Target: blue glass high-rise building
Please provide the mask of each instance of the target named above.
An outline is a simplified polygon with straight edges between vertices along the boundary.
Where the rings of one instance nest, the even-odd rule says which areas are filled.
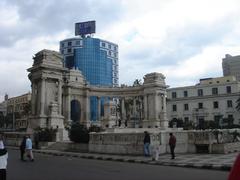
[[[65,67],[71,69],[73,68],[81,70],[82,73],[90,84],[90,85],[111,86],[118,86],[119,81],[118,72],[118,45],[107,41],[96,38],[88,37],[77,37],[75,38],[66,39],[60,42],[60,52],[64,57],[64,61]],[[91,120],[96,122],[97,118],[97,102],[96,97],[91,97],[90,102],[91,100]]]

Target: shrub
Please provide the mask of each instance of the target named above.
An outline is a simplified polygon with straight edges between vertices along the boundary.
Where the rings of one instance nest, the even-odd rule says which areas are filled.
[[[185,130],[190,130],[194,129],[194,125],[192,121],[186,121],[185,123],[184,121],[183,128]]]
[[[208,120],[210,121],[205,121],[204,124],[204,128],[207,129],[215,129],[219,128],[218,123],[217,125],[216,121]]]
[[[169,127],[172,128],[173,128],[174,123],[178,129],[179,128],[184,127],[184,123],[182,119],[178,118],[180,119],[175,118],[169,121]]]
[[[36,129],[37,133],[38,131],[39,141],[45,142],[49,142],[56,141],[56,135],[57,129],[49,128],[40,128]]]
[[[89,141],[89,132],[87,128],[85,128],[87,127],[78,123],[73,123],[75,124],[72,124],[70,129],[69,132],[69,137],[71,141],[78,143],[88,143]]]

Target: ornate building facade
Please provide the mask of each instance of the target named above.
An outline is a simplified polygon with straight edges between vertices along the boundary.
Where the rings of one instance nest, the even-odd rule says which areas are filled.
[[[118,98],[120,103],[118,112],[119,111],[122,119],[128,127],[159,127],[166,128],[168,125],[166,110],[166,90],[165,77],[160,73],[151,73],[144,76],[144,81],[143,85],[132,87],[104,87],[88,85],[84,77],[79,70],[70,70],[63,67],[63,57],[58,52],[47,50],[43,50],[35,54],[33,66],[28,69],[29,73],[29,78],[32,84],[32,99],[31,104],[32,108],[31,123],[31,128],[42,127],[47,127],[58,128],[60,141],[65,138],[64,127],[71,122],[71,114],[73,111],[71,108],[71,104],[74,100],[79,110],[76,115],[78,118],[78,122],[87,126],[91,126],[90,115],[90,98],[94,96],[98,98],[98,110],[100,107],[100,100],[106,97],[105,110],[102,116],[99,109],[98,111],[97,120],[101,126],[114,126],[118,116],[113,114],[117,112],[117,107],[109,103],[108,98]]]

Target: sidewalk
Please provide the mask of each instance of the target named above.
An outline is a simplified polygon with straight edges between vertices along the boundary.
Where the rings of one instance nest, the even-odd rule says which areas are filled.
[[[136,156],[114,155],[102,154],[88,153],[66,152],[54,150],[38,150],[34,149],[33,152],[36,153],[46,154],[51,155],[58,156],[62,156],[78,158],[83,158],[101,160],[118,161],[122,162],[139,163],[149,164],[153,165],[172,166],[183,167],[196,168],[207,169],[222,170],[229,171],[231,168],[238,154],[239,153],[221,154],[176,154],[176,158],[174,160],[170,159],[171,155],[169,154],[160,155],[158,160],[156,161],[151,158],[153,157]],[[10,147],[10,146],[7,148],[18,150],[18,148],[16,147]]]

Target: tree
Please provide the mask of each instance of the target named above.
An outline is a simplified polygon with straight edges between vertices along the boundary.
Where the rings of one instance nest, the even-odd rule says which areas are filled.
[[[87,127],[78,123],[73,123],[71,126],[70,130],[69,131],[69,137],[71,141],[78,143],[88,143],[89,141],[89,130],[86,128]]]
[[[182,119],[180,118],[173,118],[173,119],[169,121],[169,127],[172,128],[174,127],[175,124],[177,128],[181,128],[184,127],[184,123]]]
[[[39,133],[38,134],[38,140],[42,142],[51,142],[56,141],[56,137],[57,129],[55,128],[56,129],[50,128],[41,128],[39,127],[35,129],[35,132]]]
[[[30,101],[24,105],[23,110],[23,115],[27,115],[26,116],[30,115],[31,111],[31,101]]]
[[[23,116],[27,116],[26,128],[28,128],[29,124],[30,124],[29,121],[29,117],[32,111],[31,102],[32,101],[28,101],[28,103],[27,103],[23,106],[23,110],[22,114]]]
[[[141,79],[136,79],[133,84],[133,86],[138,86],[142,85]]]

